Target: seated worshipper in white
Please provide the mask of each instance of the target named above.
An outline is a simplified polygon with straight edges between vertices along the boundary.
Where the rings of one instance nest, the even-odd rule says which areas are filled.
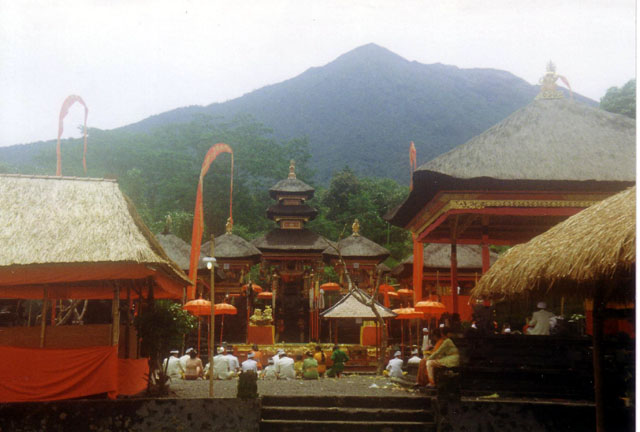
[[[532,319],[528,322],[529,327],[527,333],[531,335],[550,335],[550,320],[555,315],[551,312],[546,310],[547,306],[545,302],[539,302],[536,306],[540,309],[532,314]]]
[[[386,368],[390,377],[401,378],[403,377],[403,372],[402,368],[403,364],[403,360],[401,358],[401,352],[397,350],[394,354],[394,358],[390,359],[388,364]]]
[[[268,365],[263,369],[260,375],[261,380],[262,379],[273,380],[277,379],[276,371],[275,370],[275,366],[272,358],[271,357],[268,361]]]
[[[412,354],[412,357],[409,358],[407,362],[407,366],[412,365],[418,366],[421,360],[421,359],[418,354],[419,354],[417,349],[414,349],[411,354]]]
[[[213,358],[213,378],[223,380],[231,379],[234,375],[230,369],[228,359],[224,354],[225,351],[223,347],[218,347],[217,351],[218,355]]]
[[[275,366],[280,358],[281,355],[285,354],[285,351],[282,349],[278,349],[278,350],[274,356],[272,358],[274,365]]]
[[[243,372],[254,371],[257,375],[258,369],[258,365],[256,361],[254,359],[255,355],[253,352],[249,352],[247,360],[243,361],[241,367]]]
[[[296,375],[294,365],[294,359],[287,353],[283,353],[278,361],[275,366],[278,379],[295,379]]]
[[[190,352],[194,350],[193,348],[188,348],[185,352],[185,354],[179,358],[181,365],[184,371],[186,368],[186,363],[187,361],[190,357]]]
[[[181,364],[179,357],[179,350],[171,350],[170,353],[170,357],[164,360],[163,364],[163,368],[166,372],[166,375],[171,379],[181,379],[184,375],[184,369]]]
[[[229,365],[230,371],[237,374],[240,370],[240,366],[238,358],[233,354],[233,347],[232,345],[228,345],[226,349],[226,355]]]

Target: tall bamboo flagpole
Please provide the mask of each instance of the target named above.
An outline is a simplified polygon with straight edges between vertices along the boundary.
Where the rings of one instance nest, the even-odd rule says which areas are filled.
[[[215,288],[214,281],[215,261],[210,262],[211,266],[210,273],[210,308],[211,306],[210,315],[210,334],[208,355],[209,359],[209,396],[213,398],[214,397],[213,358],[213,354],[215,339]],[[214,258],[214,235],[211,233],[211,258]]]

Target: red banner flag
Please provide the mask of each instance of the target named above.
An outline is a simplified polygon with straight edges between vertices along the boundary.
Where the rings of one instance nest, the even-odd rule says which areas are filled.
[[[417,154],[415,146],[413,140],[410,144],[409,156],[410,162],[410,189],[414,188],[413,187],[413,174],[414,172],[417,168]]]
[[[60,111],[56,153],[57,153],[57,166],[56,175],[61,177],[61,156],[60,141],[63,131],[63,121],[72,105],[77,102],[84,106],[85,113],[84,120],[84,142],[83,165],[85,176],[87,172],[86,163],[87,141],[87,127],[88,107],[80,96],[74,95],[70,95],[64,101]]]
[[[572,89],[568,81],[565,76],[559,75],[558,74],[559,79],[567,86],[570,92],[570,96],[572,99]]]
[[[200,254],[200,249],[204,227],[202,194],[203,192],[203,179],[208,171],[211,164],[217,157],[220,153],[231,153],[231,181],[230,204],[230,218],[231,216],[233,186],[233,151],[229,145],[222,143],[217,143],[211,147],[205,156],[202,166],[198,184],[194,213],[189,272],[189,278],[194,284],[187,289],[187,299],[191,300],[195,298],[195,289],[198,263]]]

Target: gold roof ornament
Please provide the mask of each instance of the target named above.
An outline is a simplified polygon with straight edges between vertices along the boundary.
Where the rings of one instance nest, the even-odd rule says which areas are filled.
[[[231,233],[232,235],[233,224],[232,219],[229,217],[226,222],[225,227],[226,234],[230,235]]]
[[[358,219],[356,218],[353,223],[352,226],[353,237],[354,236],[359,236],[360,225]]]
[[[569,88],[571,97],[572,99],[572,90],[567,79],[563,76],[556,73],[556,66],[552,61],[548,61],[546,74],[539,80],[540,87],[540,93],[536,97],[536,99],[560,99],[564,97],[563,93],[557,88],[556,81],[559,79]]]
[[[295,168],[295,161],[292,159],[290,162],[289,170],[288,179],[296,179]]]
[[[164,230],[163,228],[162,234],[166,235],[171,233],[172,218],[171,218],[170,214],[167,214],[165,221]]]

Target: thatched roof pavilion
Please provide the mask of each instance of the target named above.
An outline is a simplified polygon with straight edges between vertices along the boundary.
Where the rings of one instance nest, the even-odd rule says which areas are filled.
[[[424,244],[423,263],[425,269],[434,269],[448,270],[450,266],[450,260],[451,250],[449,244],[434,244]],[[458,269],[465,269],[481,271],[482,267],[481,247],[478,245],[460,245],[457,250],[457,263]],[[413,265],[413,255],[411,255],[400,262],[391,272],[395,275],[405,274],[408,270],[410,272]],[[490,261],[492,265],[498,258],[498,254],[494,252],[490,252]]]
[[[624,116],[610,113],[562,98],[561,93],[555,91],[555,81],[558,77],[550,67],[545,76],[545,91],[534,101],[491,128],[451,151],[428,162],[416,170],[413,176],[413,188],[406,200],[385,217],[390,223],[411,230],[414,240],[414,254],[423,252],[417,243],[447,243],[452,245],[452,293],[456,285],[456,248],[458,244],[480,244],[483,248],[483,272],[490,266],[489,245],[512,245],[525,242],[592,204],[635,184],[635,121]],[[421,266],[414,265],[414,286],[421,280]]]
[[[515,246],[506,252],[481,279],[472,293],[477,298],[501,299],[533,293],[540,294],[540,290],[555,293],[592,298],[598,286],[613,283],[609,297],[624,300],[634,300],[633,288],[636,258],[636,187],[632,187],[588,208],[554,227],[525,244]]]
[[[359,224],[354,223],[355,227],[352,235],[340,240],[336,246],[332,245],[326,248],[322,253],[328,257],[334,259],[339,257],[338,249],[345,261],[361,259],[377,261],[379,263],[389,257],[390,253],[387,249],[380,245],[359,234]]]
[[[357,300],[351,292],[344,296],[335,304],[331,307],[327,309],[320,314],[323,318],[332,318],[336,319],[341,318],[358,318],[371,320],[376,318],[370,307]],[[390,309],[385,307],[377,302],[375,302],[375,306],[382,318],[391,318],[396,316],[397,314]],[[370,296],[363,291],[355,288],[360,296],[365,299],[369,300]]]
[[[139,281],[133,288],[143,295],[153,285],[155,297],[181,298],[183,289],[190,282],[179,267],[170,259],[140,218],[131,201],[123,195],[115,181],[100,179],[11,175],[0,175],[0,282],[0,298],[42,298],[43,286],[48,288],[50,298],[108,299],[113,297],[113,284],[117,281]]]
[[[189,263],[190,255],[190,246],[188,243],[177,236],[169,232],[155,234],[156,239],[170,259],[178,265],[183,271],[188,272],[190,261]],[[198,264],[198,270],[206,270],[206,264],[203,260],[205,254],[202,252],[207,250],[202,247]]]

